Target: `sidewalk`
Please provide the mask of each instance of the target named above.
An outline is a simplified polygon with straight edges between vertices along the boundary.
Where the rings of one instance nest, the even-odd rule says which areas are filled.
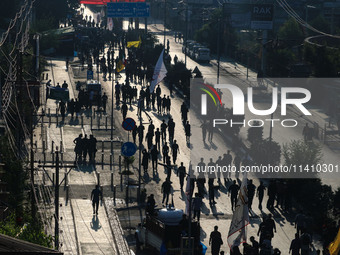
[[[99,127],[104,127],[106,118],[102,115],[96,114],[94,119],[92,112],[85,112],[78,122],[72,121],[70,116],[67,116],[64,123],[61,122],[61,115],[57,118],[55,110],[57,106],[55,100],[48,99],[44,107],[46,115],[44,118],[44,125],[35,129],[35,133],[37,141],[37,147],[36,160],[51,166],[45,168],[50,177],[53,181],[55,170],[53,166],[55,161],[55,155],[51,151],[55,151],[57,145],[62,150],[60,154],[61,166],[59,176],[59,180],[64,182],[60,185],[59,212],[59,232],[60,250],[66,254],[113,254],[126,255],[130,253],[128,247],[121,238],[122,232],[112,229],[111,225],[120,227],[120,222],[115,218],[110,217],[110,215],[116,213],[112,210],[108,211],[106,206],[104,206],[105,200],[112,195],[108,192],[103,192],[104,200],[98,211],[98,216],[93,215],[92,203],[90,200],[90,194],[95,185],[98,183],[99,167],[79,165],[74,166],[74,145],[73,140],[80,134],[92,135],[91,124],[96,125],[100,123]],[[64,59],[52,59],[52,64],[47,72],[50,80],[52,78],[52,84],[67,82],[69,87],[70,98],[76,98],[75,83],[71,69],[67,73]],[[48,221],[50,215],[48,234],[54,236],[54,222],[53,218],[54,210],[54,196],[52,184],[45,173],[40,169],[36,177],[39,190],[50,190],[48,197],[44,197],[44,201],[48,200],[51,205],[48,210],[44,205],[40,211]],[[110,172],[109,166],[110,156],[103,151],[104,158],[104,164],[101,170],[104,176],[111,176],[104,173]],[[95,131],[102,132],[102,136],[107,139],[108,131]],[[66,170],[70,172],[64,180]],[[98,148],[98,152],[97,161],[100,157]],[[51,117],[47,114],[49,108]],[[106,144],[104,150],[106,151],[108,146]],[[96,138],[101,141],[100,135]],[[103,180],[104,185],[109,185]],[[115,138],[119,134],[115,132]],[[43,148],[45,145],[45,157]],[[68,189],[65,185],[67,180]],[[118,147],[115,145],[114,150]],[[116,168],[117,163],[113,166]]]

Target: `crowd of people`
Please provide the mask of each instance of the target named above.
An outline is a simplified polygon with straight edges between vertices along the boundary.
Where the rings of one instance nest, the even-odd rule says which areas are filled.
[[[97,150],[97,139],[91,134],[88,139],[87,134],[83,135],[79,134],[79,136],[72,141],[75,145],[74,152],[75,150],[75,161],[79,164],[86,164],[87,159],[88,159],[88,163],[94,165],[95,163],[96,154]]]
[[[173,182],[176,181],[171,173],[176,173],[181,191],[183,191],[185,180],[188,174],[183,162],[178,163],[178,156],[182,151],[176,140],[175,131],[176,124],[171,115],[172,109],[171,95],[166,95],[158,84],[154,91],[150,91],[150,84],[154,68],[145,63],[145,57],[136,49],[128,49],[125,61],[125,69],[126,79],[124,83],[115,82],[115,105],[121,112],[124,120],[128,115],[129,106],[136,105],[138,109],[137,114],[140,118],[146,112],[151,112],[161,120],[160,126],[156,127],[150,117],[148,126],[143,123],[135,127],[132,131],[133,143],[147,144],[143,147],[141,161],[144,174],[148,176],[150,160],[153,174],[158,172],[159,165],[163,166],[167,177],[161,186],[163,207],[168,206],[174,193]],[[238,195],[240,187],[237,181],[239,176],[235,175],[235,181],[231,175],[210,177],[206,188],[207,176],[191,176],[190,181],[191,194],[195,194],[192,200],[193,219],[199,222],[204,199],[207,194],[210,206],[214,207],[218,201],[216,195],[216,189],[221,189],[224,185],[230,198],[231,209],[235,210]],[[289,184],[282,180],[273,180],[266,184],[261,181],[257,188],[252,180],[248,180],[248,205],[251,214],[253,210],[253,198],[258,197],[258,208],[262,211],[264,195],[267,190],[268,198],[265,205],[270,212],[276,207],[288,212],[292,212],[292,196]],[[84,49],[80,57],[83,64],[87,61],[88,67],[92,70],[92,63],[96,63],[105,80],[108,72],[110,79],[114,71],[113,66],[117,66],[119,60],[125,56],[126,37],[123,35],[110,42],[110,48],[105,52],[103,46],[95,46]],[[259,241],[252,236],[249,243],[243,243],[243,254],[249,255],[256,254],[264,255],[269,254],[281,254],[280,250],[272,248],[272,240],[276,231],[275,222],[271,213],[264,217],[258,229]],[[309,250],[312,244],[312,233],[309,227],[310,216],[300,213],[295,220],[297,232],[288,251],[294,254],[310,254]],[[86,162],[88,156],[90,162],[94,162],[96,149],[94,151],[96,141],[92,134],[89,139],[85,136],[80,135],[74,141],[75,145],[76,161]],[[243,158],[237,154],[233,157],[229,151],[215,160],[211,159],[208,164],[233,165],[239,169],[241,165],[250,164],[248,154]],[[191,128],[188,118],[189,107],[184,101],[180,109],[183,128],[188,146],[190,145]],[[210,236],[209,241],[213,255],[224,254],[220,250],[223,240],[216,225]],[[156,205],[153,193],[148,198],[146,204],[146,213],[153,216]],[[91,106],[86,102],[91,96],[80,90],[78,97],[74,103],[81,101],[80,105],[85,109]],[[204,143],[208,135],[208,142],[213,140],[213,131],[209,130],[207,122],[203,122],[201,128]],[[232,251],[233,255],[241,254],[240,247],[235,246]],[[105,106],[104,111],[106,111],[107,96],[99,105]],[[114,48],[119,48],[119,55],[115,58]],[[175,40],[182,40],[181,35],[177,34]],[[220,177],[225,179],[223,184]],[[217,178],[217,185],[214,184]]]

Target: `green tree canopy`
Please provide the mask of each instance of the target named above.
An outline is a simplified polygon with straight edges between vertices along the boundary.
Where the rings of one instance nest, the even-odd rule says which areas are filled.
[[[286,40],[289,45],[291,45],[291,46],[300,44],[304,39],[304,34],[302,29],[300,25],[292,18],[291,18],[285,22],[280,28],[278,32],[278,35],[279,39],[284,40]]]

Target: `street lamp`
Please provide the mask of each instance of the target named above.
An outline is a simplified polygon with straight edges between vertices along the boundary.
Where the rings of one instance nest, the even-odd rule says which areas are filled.
[[[184,2],[184,0],[180,1],[179,0],[178,4],[182,4],[185,5],[185,10],[184,8],[185,12],[185,39],[184,43],[185,49],[184,53],[185,55],[185,66],[186,68],[187,60],[187,48],[188,32],[188,4]]]
[[[306,10],[305,17],[305,22],[307,26],[308,24],[308,10],[309,8],[314,9],[316,9],[316,7],[311,5],[307,5],[305,6]]]

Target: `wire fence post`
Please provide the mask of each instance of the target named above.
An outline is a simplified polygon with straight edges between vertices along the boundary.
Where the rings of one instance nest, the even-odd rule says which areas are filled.
[[[114,185],[113,188],[113,201],[115,207],[116,205],[116,185]]]
[[[48,108],[49,124],[50,127],[51,124],[51,115],[50,108]]]

